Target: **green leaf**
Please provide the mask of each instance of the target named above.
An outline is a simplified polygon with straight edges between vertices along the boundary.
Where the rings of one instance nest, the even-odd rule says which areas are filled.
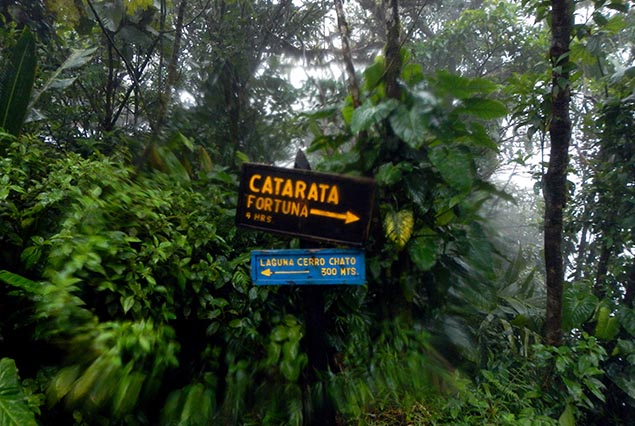
[[[456,108],[454,112],[472,115],[482,119],[489,120],[505,116],[508,111],[504,104],[499,101],[483,98],[468,98],[462,100],[462,105]]]
[[[617,318],[610,315],[610,310],[607,306],[603,306],[599,308],[596,326],[594,332],[594,336],[600,339],[606,340],[610,340],[614,338],[619,331],[619,323]]]
[[[378,184],[384,186],[390,186],[400,181],[402,175],[402,171],[400,167],[396,166],[391,163],[384,163],[378,170],[374,177]]]
[[[468,138],[476,146],[486,148],[498,152],[498,146],[490,136],[484,126],[479,123],[471,123],[470,127],[471,127]]]
[[[626,376],[620,372],[612,372],[609,370],[607,374],[610,380],[614,383],[630,397],[630,398],[635,399],[635,377]]]
[[[81,67],[91,60],[93,53],[97,50],[96,46],[92,48],[82,49],[73,49],[71,54],[52,74],[40,90],[35,93],[29,105],[33,107],[43,93],[50,89],[64,89],[70,86],[75,81],[76,77],[70,78],[59,78],[61,73],[69,69]]]
[[[362,105],[354,110],[352,116],[350,124],[352,133],[358,133],[366,130],[372,125],[379,122],[387,117],[398,105],[398,101],[394,99],[390,99],[377,105],[374,105],[368,100]]]
[[[617,317],[621,325],[631,336],[635,338],[635,309],[632,309],[625,306],[621,306],[617,313]]]
[[[420,64],[409,63],[403,67],[403,69],[401,73],[401,77],[404,82],[409,86],[413,86],[423,81],[424,77],[423,69]]]
[[[37,62],[34,37],[27,28],[22,34],[16,45],[9,53],[9,59],[0,76],[0,127],[13,135],[18,135],[23,124],[26,114],[34,81]]]
[[[436,88],[458,99],[465,99],[477,94],[489,94],[497,89],[497,85],[489,80],[480,78],[476,78],[472,79],[453,74],[446,71],[438,71],[435,80],[433,83]]]
[[[437,249],[436,242],[433,238],[419,237],[412,240],[408,246],[408,252],[412,260],[419,269],[423,271],[428,271],[435,265],[437,257]]]
[[[454,188],[462,192],[467,192],[472,186],[475,174],[474,166],[471,153],[464,147],[453,147],[437,146],[430,151],[430,159],[432,163],[447,183]]]
[[[563,329],[570,330],[575,327],[579,327],[593,315],[598,303],[598,299],[593,295],[588,287],[583,287],[571,285],[565,289],[563,300]]]
[[[41,288],[41,286],[39,283],[32,281],[17,274],[4,270],[0,270],[0,280],[11,286],[19,288],[28,292],[32,294],[37,294]]]
[[[289,334],[288,333],[288,328],[285,327],[281,325],[277,325],[272,331],[270,338],[275,342],[282,342],[288,339]]]
[[[628,13],[629,9],[628,3],[624,2],[624,3],[620,1],[614,1],[605,6],[608,8],[624,13]]]
[[[298,363],[293,360],[288,359],[284,359],[280,364],[280,371],[285,378],[290,381],[295,382],[298,378],[300,373],[300,369]]]
[[[575,419],[573,411],[573,408],[571,404],[567,404],[565,409],[561,415],[559,419],[559,425],[562,426],[575,426]]]
[[[303,112],[299,115],[316,120],[321,119],[331,118],[335,116],[339,109],[337,106],[326,106],[328,107],[321,108],[317,110]]]
[[[34,414],[29,408],[25,400],[25,397],[19,382],[18,372],[14,360],[7,358],[0,359],[0,425],[5,426],[37,426]]]
[[[121,302],[123,307],[124,313],[126,313],[133,307],[135,303],[135,299],[134,296],[127,296],[129,297],[122,298]]]
[[[342,108],[342,117],[345,123],[350,124],[352,121],[353,115],[355,111],[355,108],[351,105],[347,105]]]
[[[410,146],[415,149],[420,148],[423,143],[426,130],[422,112],[417,108],[408,109],[405,105],[399,105],[390,117],[390,124],[395,134]]]
[[[364,85],[366,90],[370,91],[374,89],[381,81],[384,75],[385,70],[385,66],[384,61],[382,57],[377,57],[374,64],[366,68],[363,73],[364,79]]]
[[[41,246],[30,246],[25,249],[21,254],[20,258],[24,263],[26,267],[30,269],[36,264],[39,259],[41,255]]]

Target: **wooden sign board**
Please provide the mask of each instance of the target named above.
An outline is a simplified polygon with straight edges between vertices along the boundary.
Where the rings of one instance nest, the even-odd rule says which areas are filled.
[[[362,245],[367,238],[374,198],[375,184],[373,179],[315,172],[307,170],[282,168],[250,163],[244,163],[242,169],[236,218],[236,224],[240,226],[312,239],[355,245]]]
[[[255,285],[362,285],[366,283],[365,268],[365,257],[363,251],[354,249],[298,249],[294,250],[260,250],[251,252],[251,278]]]

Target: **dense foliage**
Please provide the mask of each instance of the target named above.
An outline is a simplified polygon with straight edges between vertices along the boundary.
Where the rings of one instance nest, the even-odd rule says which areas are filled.
[[[571,89],[573,134],[562,254],[565,268],[560,346],[545,341],[545,267],[537,240],[541,203],[534,193],[500,183],[496,175],[505,168],[534,166],[535,191],[542,190],[544,170],[533,162],[552,123],[548,73],[559,65],[547,63],[548,3],[469,2],[465,4],[401,1],[402,40],[389,40],[396,21],[387,3],[359,1],[346,4],[353,52],[334,48],[331,5],[324,2],[87,0],[11,1],[0,6],[0,261],[0,425],[318,425],[517,425],[632,424],[635,405],[635,266],[633,248],[635,81],[631,2],[579,4],[563,86]],[[249,160],[288,164],[301,146],[317,170],[375,178],[377,191],[369,238],[365,246],[367,285],[320,288],[327,365],[316,371],[310,347],[312,291],[294,286],[256,287],[251,284],[249,256],[253,249],[300,247],[298,239],[238,229],[234,223],[240,163]],[[340,54],[364,69],[352,78],[325,77]],[[296,77],[300,63],[309,70],[301,90],[288,79],[290,69]],[[529,8],[538,19],[535,25],[519,16]]]

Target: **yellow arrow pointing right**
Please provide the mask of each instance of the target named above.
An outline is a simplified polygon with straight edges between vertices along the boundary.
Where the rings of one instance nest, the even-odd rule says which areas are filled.
[[[310,214],[337,219],[344,220],[344,223],[347,224],[355,222],[361,219],[357,215],[350,211],[348,211],[345,213],[339,213],[312,208],[310,210]]]

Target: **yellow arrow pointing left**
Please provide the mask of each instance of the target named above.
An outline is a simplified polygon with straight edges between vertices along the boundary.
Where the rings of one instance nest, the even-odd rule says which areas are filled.
[[[272,271],[272,270],[268,268],[266,269],[261,271],[261,274],[266,276],[268,277],[272,275],[297,274],[308,274],[310,270],[290,270]]]

